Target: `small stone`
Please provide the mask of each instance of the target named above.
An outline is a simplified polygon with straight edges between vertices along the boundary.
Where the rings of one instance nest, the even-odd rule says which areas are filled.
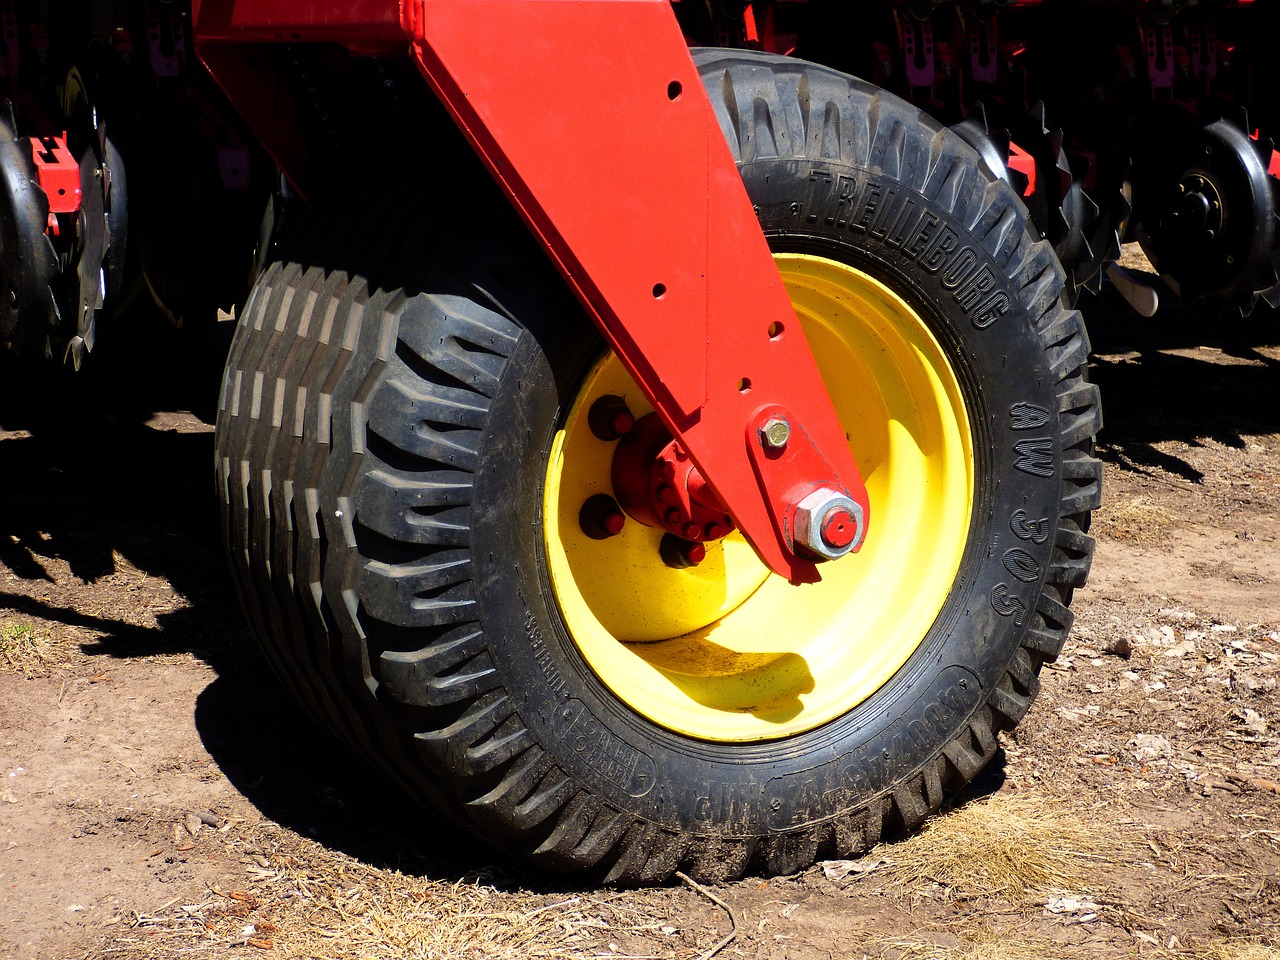
[[[1219,790],[1237,795],[1242,792],[1238,787],[1225,781],[1209,778],[1202,781],[1204,788],[1204,796],[1210,796],[1212,790]]]
[[[1079,900],[1069,897],[1060,897],[1049,900],[1046,905],[1046,909],[1053,913],[1074,913],[1080,911],[1081,905]]]
[[[1261,681],[1253,675],[1242,670],[1232,670],[1230,676],[1230,684],[1233,691],[1249,696],[1273,691],[1276,687],[1276,680],[1271,676]]]
[[[1239,721],[1239,725],[1246,730],[1259,736],[1265,736],[1268,730],[1268,724],[1264,717],[1256,711],[1249,708],[1243,708],[1233,712],[1233,716]]]
[[[1215,624],[1210,626],[1210,631],[1214,633],[1233,633],[1237,632],[1237,626],[1226,624]]]
[[[1108,643],[1104,648],[1104,652],[1124,659],[1128,659],[1132,656],[1133,650],[1133,646],[1128,637],[1120,636]]]
[[[1139,674],[1133,671],[1122,671],[1119,675],[1122,679],[1133,682],[1139,681],[1141,679]]]
[[[821,866],[824,876],[828,880],[837,881],[846,879],[852,876],[865,874],[882,868],[890,864],[889,859],[864,857],[853,860],[838,860],[821,862]]]
[[[1171,756],[1173,752],[1172,744],[1165,738],[1160,735],[1140,734],[1136,735],[1133,742],[1135,747],[1134,756],[1140,762],[1146,762]]]
[[[195,814],[189,814],[185,817],[184,822],[186,829],[192,836],[196,836],[199,832],[203,825],[201,818]]]
[[[1180,658],[1195,652],[1195,643],[1193,640],[1185,639],[1165,649],[1163,656],[1170,658]]]

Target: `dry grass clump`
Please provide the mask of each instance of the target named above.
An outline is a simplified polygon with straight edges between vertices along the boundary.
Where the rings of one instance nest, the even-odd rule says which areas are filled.
[[[1131,843],[1124,826],[1102,821],[1094,814],[1042,796],[998,794],[987,799],[969,803],[933,820],[922,832],[884,851],[891,862],[887,872],[891,885],[915,890],[936,882],[960,900],[997,895],[1013,901],[1059,889],[1078,893],[1097,888],[1096,875],[1098,868],[1121,858]]]
[[[240,889],[210,888],[192,901],[174,900],[151,917],[133,912],[121,917],[116,932],[92,960],[168,960],[176,956],[257,956],[314,960],[559,960],[633,953],[635,944],[659,940],[668,951],[686,945],[682,936],[667,936],[669,919],[622,895],[575,893],[552,894],[500,888],[473,878],[452,882],[410,875],[332,854],[304,843],[291,855],[276,855],[268,868],[250,868],[249,881]]]
[[[46,672],[55,660],[53,650],[48,638],[39,632],[30,623],[14,620],[6,620],[0,624],[0,662],[10,670],[30,676]]]
[[[1152,541],[1162,537],[1173,517],[1169,511],[1147,497],[1140,495],[1104,506],[1094,517],[1094,531],[1117,539],[1130,539],[1140,541]]]
[[[220,894],[207,900],[196,915],[203,929],[196,943],[223,951],[238,942],[283,958],[378,958],[384,960],[507,960],[567,957],[572,944],[585,938],[573,936],[593,921],[579,913],[580,898],[552,898],[504,894],[484,884],[469,882],[445,883],[347,863],[330,872],[301,871],[290,877],[299,896],[281,899],[266,892]]]
[[[401,875],[371,874],[362,877],[358,886],[330,891],[313,901],[306,913],[280,918],[273,941],[278,957],[366,956],[408,958],[545,958],[566,956],[562,944],[576,925],[570,916],[575,900],[535,904],[513,901],[480,884],[442,884]]]
[[[1224,939],[1198,945],[1192,948],[1192,956],[1199,960],[1280,960],[1280,949],[1260,940],[1254,939]]]
[[[935,939],[926,939],[914,937],[882,941],[882,956],[903,960],[1030,960],[1083,960],[1097,956],[1089,950],[1036,935],[999,934],[989,931],[978,931],[971,937],[961,935]]]

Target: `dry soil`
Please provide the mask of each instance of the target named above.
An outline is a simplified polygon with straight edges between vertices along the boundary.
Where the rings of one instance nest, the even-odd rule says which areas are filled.
[[[400,799],[308,722],[290,703],[249,639],[223,566],[210,479],[217,346],[150,327],[105,340],[88,376],[48,378],[0,356],[0,957],[32,959],[128,957],[704,957],[718,946],[721,958],[1178,956],[1280,959],[1280,315],[1243,319],[1171,306],[1144,321],[1108,292],[1084,302],[1108,424],[1099,439],[1108,501],[1095,519],[1098,547],[1091,584],[1076,597],[1077,627],[1061,659],[1044,673],[1041,698],[988,772],[920,837],[882,845],[859,862],[822,864],[794,878],[750,879],[705,891],[683,883],[646,891],[602,891],[547,877],[465,840]]]

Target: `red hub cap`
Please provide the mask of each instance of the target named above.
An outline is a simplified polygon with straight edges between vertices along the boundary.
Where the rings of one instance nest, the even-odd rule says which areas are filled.
[[[857,534],[858,526],[857,521],[848,510],[838,509],[830,512],[823,521],[821,529],[821,535],[824,541],[833,549],[841,549],[848,546],[854,539]]]

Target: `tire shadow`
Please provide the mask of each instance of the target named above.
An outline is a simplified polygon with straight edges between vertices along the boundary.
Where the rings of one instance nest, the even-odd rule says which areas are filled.
[[[187,652],[209,665],[218,675],[197,697],[193,710],[195,727],[205,747],[229,781],[266,819],[374,866],[451,880],[480,874],[488,884],[561,889],[521,862],[502,856],[402,797],[401,792],[339,745],[295,704],[257,648],[239,609],[220,540],[213,476],[213,417],[230,324],[201,339],[183,338],[158,320],[106,342],[79,376],[0,353],[0,563],[12,576],[0,582],[0,609],[98,633],[79,648],[90,657],[131,660]],[[143,600],[107,583],[123,561],[170,586],[185,606],[157,617],[155,626],[138,626],[131,615]],[[54,563],[65,563],[75,579],[101,588],[90,604],[68,604],[50,572]]]

